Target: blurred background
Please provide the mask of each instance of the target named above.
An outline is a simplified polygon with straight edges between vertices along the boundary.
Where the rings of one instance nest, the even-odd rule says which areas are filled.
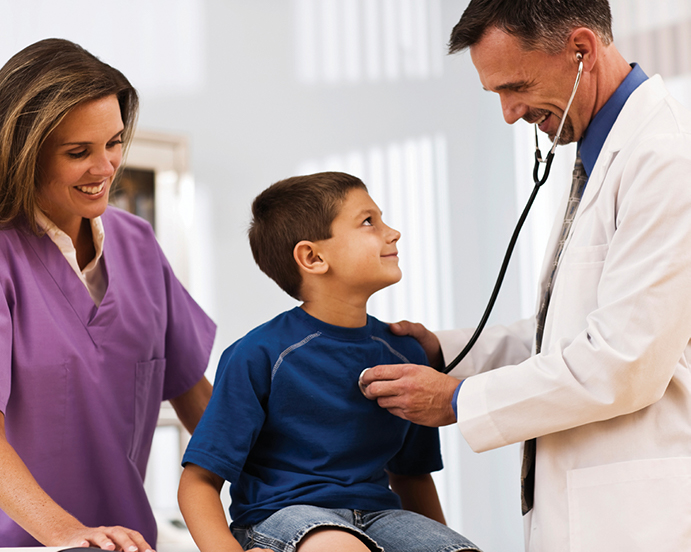
[[[371,313],[385,320],[412,319],[436,330],[475,325],[483,311],[515,222],[532,188],[533,129],[521,122],[511,127],[503,123],[498,96],[483,91],[468,54],[445,55],[446,41],[468,2],[464,0],[122,0],[118,3],[89,0],[0,0],[0,64],[26,45],[46,37],[70,38],[124,73],[141,93],[141,113],[122,188],[112,202],[150,219],[179,277],[219,326],[208,375],[212,381],[221,351],[256,325],[295,305],[253,262],[246,237],[251,200],[269,184],[294,174],[339,169],[362,177],[388,223],[403,232],[399,247],[404,280],[372,297]],[[518,445],[481,454],[471,452],[454,426],[442,429],[445,469],[436,476],[448,523],[489,552],[521,550]],[[612,0],[615,42],[629,61],[638,61],[649,75],[661,73],[673,94],[691,108],[691,2],[687,0]],[[537,274],[557,201],[570,180],[575,148],[559,148],[549,184],[542,190],[522,236],[491,321],[506,323],[534,312]],[[177,510],[176,498],[180,453],[186,442],[167,406],[162,409],[146,482],[162,528],[158,550],[195,550]]]

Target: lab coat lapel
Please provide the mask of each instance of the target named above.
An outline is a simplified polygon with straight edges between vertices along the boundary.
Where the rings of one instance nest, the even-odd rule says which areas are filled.
[[[580,214],[595,200],[606,177],[607,173],[617,154],[626,144],[630,140],[639,133],[641,128],[647,124],[648,118],[640,119],[640,113],[649,113],[651,118],[654,111],[654,106],[658,104],[660,100],[666,96],[667,92],[660,76],[655,75],[640,85],[631,95],[625,104],[615,122],[602,148],[586,186],[579,211],[574,222],[576,224]]]
[[[640,113],[654,113],[654,106],[668,94],[660,76],[656,75],[640,85],[631,95],[621,111],[606,140],[590,175],[572,225],[570,235],[578,225],[581,218],[598,196],[608,172],[618,153],[639,131],[647,122],[647,118],[642,122],[638,117]],[[562,198],[547,246],[545,259],[541,268],[538,301],[536,313],[540,306],[539,301],[545,291],[551,269],[551,264],[558,242],[562,220],[569,194],[567,190]],[[551,323],[549,310],[545,324],[545,335],[548,335]],[[568,236],[564,249],[568,248],[571,235]],[[554,277],[558,277],[558,269]]]

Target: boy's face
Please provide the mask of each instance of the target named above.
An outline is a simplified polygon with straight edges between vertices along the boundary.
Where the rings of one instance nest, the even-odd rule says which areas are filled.
[[[329,270],[336,286],[342,286],[342,290],[351,293],[363,293],[369,295],[400,280],[402,275],[398,263],[398,255],[396,243],[400,237],[400,233],[384,224],[380,210],[365,190],[354,188],[348,192],[340,211],[331,225],[332,235],[331,239],[319,241],[321,251],[329,265]]]

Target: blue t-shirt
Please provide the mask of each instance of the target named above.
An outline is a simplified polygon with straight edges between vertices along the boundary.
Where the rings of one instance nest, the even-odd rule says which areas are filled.
[[[426,364],[427,360],[421,346],[412,338],[394,336],[385,324],[370,316],[363,328],[344,328],[323,323],[296,307],[253,330],[224,351],[220,361],[211,401],[193,435],[182,462],[193,462],[230,482],[231,517],[238,526],[256,524],[282,508],[296,504],[306,504],[329,508],[344,508],[371,511],[400,508],[400,500],[389,488],[386,470],[399,475],[423,475],[442,468],[438,430],[416,425],[396,417],[363,396],[358,387],[358,377],[363,369],[381,364],[403,363]]]

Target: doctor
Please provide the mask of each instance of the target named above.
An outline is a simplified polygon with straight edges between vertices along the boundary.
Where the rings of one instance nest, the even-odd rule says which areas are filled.
[[[377,366],[362,375],[367,395],[400,417],[430,426],[456,423],[468,444],[478,452],[526,440],[524,464],[524,515],[528,552],[581,552],[649,550],[676,552],[690,548],[691,532],[691,375],[685,352],[691,336],[691,114],[670,96],[659,76],[648,78],[640,67],[626,63],[612,42],[610,9],[607,0],[544,2],[537,0],[471,0],[449,41],[451,54],[468,48],[484,89],[499,95],[505,120],[511,124],[523,118],[553,138],[568,100],[580,62],[584,63],[581,83],[566,121],[562,143],[577,141],[585,174],[577,171],[586,188],[568,210],[575,213],[560,256],[556,255],[566,207],[566,197],[556,220],[541,274],[538,309],[546,303],[544,331],[536,330],[536,319],[488,329],[450,378],[426,367],[409,365]],[[467,342],[471,331],[429,332],[421,326],[405,322],[391,327],[395,332],[416,335],[436,365],[453,358]]]

